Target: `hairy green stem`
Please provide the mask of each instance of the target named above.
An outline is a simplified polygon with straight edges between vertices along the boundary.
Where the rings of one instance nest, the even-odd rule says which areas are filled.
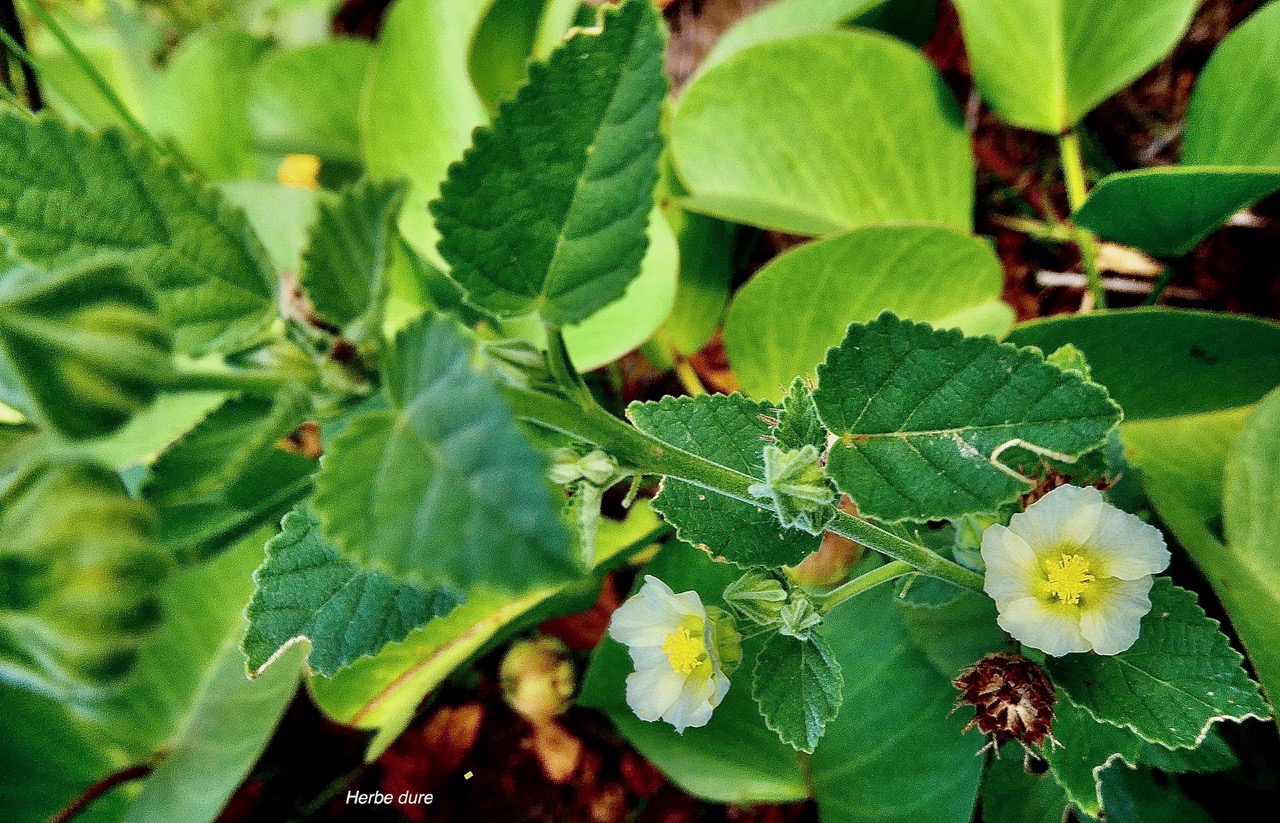
[[[917,570],[911,564],[900,560],[895,560],[863,574],[839,586],[819,598],[819,611],[824,614],[829,612],[840,604],[881,584],[909,574]]]
[[[294,383],[307,382],[306,375],[293,372],[282,372],[252,369],[242,369],[220,364],[191,363],[178,365],[167,380],[165,388],[174,391],[240,391],[255,395],[273,396],[280,390]]]
[[[573,364],[561,328],[547,325],[546,332],[548,347],[547,353],[548,367],[553,377],[560,386],[568,392],[571,397],[584,407],[596,405],[594,398],[582,377]]]
[[[758,480],[747,475],[667,444],[616,418],[597,406],[579,407],[568,401],[532,390],[506,385],[502,390],[506,400],[517,416],[527,421],[592,444],[608,452],[625,465],[644,473],[674,477],[705,489],[754,505],[761,504],[747,489]],[[827,529],[931,576],[977,591],[983,590],[981,576],[927,549],[857,517],[839,510]]]
[[[1088,195],[1085,177],[1085,170],[1078,131],[1072,130],[1059,136],[1059,145],[1069,205],[1073,214],[1082,207]],[[1079,248],[1089,290],[1093,298],[1093,308],[1105,309],[1107,305],[1105,287],[1097,264],[1098,254],[1097,240],[1092,232],[1078,226],[1073,226],[1073,236]]]

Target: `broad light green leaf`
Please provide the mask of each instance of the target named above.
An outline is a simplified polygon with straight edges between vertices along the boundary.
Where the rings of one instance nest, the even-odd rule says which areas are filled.
[[[1000,452],[1019,445],[1076,457],[1102,443],[1120,418],[1120,410],[1101,387],[1046,363],[1038,352],[907,322],[886,313],[868,325],[852,324],[845,339],[818,369],[819,387],[813,396],[822,420],[839,441],[831,448],[827,470],[843,492],[851,496],[864,514],[887,520],[930,520],[993,509],[1025,490],[1025,482],[1001,468],[1017,469],[1013,455]]]
[[[841,605],[827,616],[823,629],[843,670],[844,684],[842,708],[809,760],[812,787],[822,819],[858,823],[966,823],[972,818],[984,759],[974,755],[985,742],[977,736],[960,734],[966,720],[952,708],[956,694],[949,677],[939,674],[923,653],[913,645],[889,586],[882,586]]]
[[[1254,409],[1249,407],[1222,412],[1124,424],[1122,434],[1129,460],[1142,470],[1145,489],[1162,521],[1175,535],[1205,575],[1226,610],[1269,697],[1280,693],[1280,628],[1273,617],[1280,608],[1280,577],[1271,561],[1275,549],[1264,544],[1259,550],[1243,553],[1237,546],[1225,544],[1221,529],[1223,518],[1223,475],[1228,452]],[[1237,477],[1255,476],[1237,469]],[[1232,521],[1237,524],[1243,519],[1238,511]],[[1237,458],[1239,467],[1248,463],[1247,458]]]
[[[666,478],[653,506],[676,528],[680,539],[742,567],[794,565],[820,546],[820,538],[798,529],[784,529],[771,509],[746,503],[674,478]],[[677,398],[665,397],[661,401],[631,404],[627,414],[638,428],[679,449],[695,454],[760,480],[764,478],[762,437],[772,432],[760,416],[774,413],[773,407],[735,394]]]
[[[310,486],[310,477],[316,467],[315,461],[278,447],[279,442],[295,430],[310,410],[309,397],[300,389],[287,389],[276,398],[236,397],[226,402],[156,459],[144,488],[144,496],[154,504],[159,514],[158,537],[184,565],[201,561],[229,547],[247,533],[266,523],[275,523]]]
[[[867,11],[883,4],[886,0],[778,0],[739,20],[717,40],[699,66],[699,72],[703,72],[734,54],[759,43],[823,31],[850,20]]]
[[[625,678],[633,669],[626,647],[606,637],[596,652],[584,680],[580,703],[606,712],[625,738],[685,791],[713,801],[725,803],[785,802],[805,799],[809,794],[797,754],[766,726],[751,695],[751,661],[763,644],[761,637],[744,642],[744,663],[732,677],[730,689],[706,726],[686,729],[682,736],[666,723],[641,721],[625,703]],[[724,588],[741,574],[732,565],[711,562],[706,554],[676,540],[667,544],[645,570],[678,591],[697,590],[704,603],[718,605]]]
[[[944,325],[951,314],[1000,298],[1004,272],[989,243],[947,226],[872,226],[797,247],[775,258],[737,292],[725,321],[724,342],[731,365],[748,395],[777,400],[795,375],[811,376],[827,350],[841,341],[850,322],[868,322],[886,310],[903,317]]]
[[[146,504],[130,498],[118,475],[94,463],[71,460],[30,465],[9,478],[0,503],[0,528],[5,536],[0,558],[6,582],[0,597],[0,644],[6,652],[0,663],[7,680],[26,683],[70,702],[86,700],[126,678],[161,617],[157,590],[170,572],[170,560],[154,541],[155,515]]]
[[[1280,139],[1275,138],[1280,125],[1280,4],[1268,2],[1220,43],[1200,77],[1188,110],[1182,162],[1191,165],[1237,165],[1280,168]]]
[[[1009,639],[997,625],[994,602],[983,594],[965,591],[949,602],[939,605],[913,605],[900,594],[897,602],[907,627],[915,643],[944,676],[954,679],[964,667],[972,665],[989,653],[1016,651]],[[910,593],[930,583],[926,577],[911,581]]]
[[[1280,600],[1280,573],[1276,562],[1280,555],[1280,445],[1280,392],[1272,392],[1249,419],[1229,452],[1225,469],[1223,515],[1229,554],[1241,565],[1250,579],[1243,588],[1222,597],[1271,701],[1280,700],[1280,646],[1259,635],[1255,626],[1267,626],[1267,636],[1276,634],[1274,617]],[[1269,601],[1252,595],[1258,588],[1270,592]],[[1236,614],[1247,610],[1248,617],[1237,618]]]
[[[44,823],[102,776],[116,769],[111,753],[85,739],[66,707],[50,698],[5,683],[0,685],[0,710],[5,718],[5,733],[0,736],[0,804],[5,810],[7,823]],[[122,813],[125,799],[120,792],[108,793],[75,818],[82,823],[117,823]]]
[[[1235,164],[1224,166],[1179,166],[1155,168],[1112,175],[1103,180],[1073,217],[1074,222],[1110,240],[1162,256],[1182,256],[1190,251],[1234,214],[1280,189],[1280,168],[1262,169]]]
[[[153,292],[145,282],[116,262],[86,262],[50,272],[20,263],[0,271],[0,351],[38,417],[69,438],[82,439],[108,434],[120,428],[135,414],[149,406],[170,375],[172,339],[166,323],[158,313]]]
[[[307,45],[291,50],[270,52],[259,61],[249,81],[247,111],[255,149],[272,155],[313,154],[326,163],[355,164],[360,162],[359,105],[366,72],[374,48],[364,40],[336,39]]]
[[[268,256],[277,271],[298,272],[302,252],[306,245],[310,229],[315,221],[320,204],[334,197],[329,192],[297,188],[276,183],[257,180],[239,180],[219,183],[216,187],[230,203],[244,211],[250,226],[261,240]]]
[[[251,572],[261,559],[266,532],[259,531],[210,563],[178,573],[163,590],[166,621],[152,643],[144,649],[139,664],[118,695],[90,709],[85,716],[97,734],[113,742],[127,762],[142,762],[163,751],[165,755],[134,797],[124,818],[129,823],[187,823],[212,820],[261,754],[296,689],[303,656],[295,650],[256,681],[246,679],[239,643],[247,625],[242,615],[251,590]]]
[[[1217,622],[1207,617],[1192,593],[1172,585],[1167,578],[1159,578],[1151,591],[1152,611],[1143,619],[1141,636],[1131,648],[1116,656],[1076,655],[1047,660],[1047,667],[1056,685],[1097,719],[1130,729],[1144,739],[1172,749],[1197,747],[1215,721],[1270,717],[1271,711],[1240,665],[1242,659],[1218,628]]]
[[[268,46],[267,41],[240,30],[212,26],[198,30],[182,40],[165,69],[144,87],[143,121],[152,133],[173,141],[192,164],[209,178],[215,180],[254,177],[257,171],[246,105],[251,73]]]
[[[366,756],[369,761],[377,758],[410,723],[424,697],[441,684],[454,670],[492,645],[496,637],[563,590],[564,586],[550,586],[519,597],[476,588],[467,592],[467,600],[446,615],[410,632],[403,641],[390,643],[372,658],[360,658],[330,678],[313,677],[310,682],[311,695],[326,714],[339,722],[377,731]],[[603,518],[597,535],[597,565],[607,562],[617,552],[652,531],[659,519],[643,500],[632,507],[623,523]]]
[[[495,0],[481,22],[472,44],[469,61],[469,71],[476,90],[483,99],[490,113],[495,113],[500,102],[511,97],[527,77],[528,65],[535,49],[547,4],[544,0]],[[551,46],[555,45],[568,28],[573,18],[556,11],[563,26]],[[536,59],[546,58],[543,52]]]
[[[1056,135],[1072,127],[1097,105],[1123,88],[1160,60],[1180,39],[1198,5],[1197,0],[1146,0],[1121,4],[1108,0],[956,0],[964,37],[979,89],[998,114],[1012,124]]]
[[[778,734],[781,740],[797,750],[812,753],[828,723],[836,717],[841,705],[843,683],[840,668],[827,641],[817,632],[805,640],[774,634],[768,637],[756,660],[752,675],[752,693],[767,726]]]
[[[517,594],[569,579],[579,574],[545,476],[547,459],[526,440],[492,382],[470,365],[471,349],[452,320],[429,315],[400,333],[383,379],[393,408],[358,415],[332,443],[318,476],[315,506],[325,531],[344,556],[366,568],[383,570],[398,580],[432,586],[444,584],[463,590],[477,583]]]
[[[1069,342],[1083,351],[1090,366],[1093,380],[1105,386],[1125,411],[1126,421],[1186,415],[1252,404],[1280,382],[1280,324],[1259,318],[1195,311],[1152,308],[1115,311],[1038,320],[1020,325],[1006,339],[1020,346],[1036,346],[1048,353]]]
[[[407,191],[403,183],[379,183],[366,180],[343,190],[336,202],[320,204],[317,218],[311,229],[309,243],[303,254],[300,280],[317,312],[356,342],[381,333],[384,307],[389,284],[386,276],[394,245],[400,239],[395,224]]]
[[[661,145],[659,131],[660,105],[667,88],[661,60],[665,41],[655,7],[646,0],[631,0],[619,9],[603,11],[603,30],[572,36],[543,63],[530,68],[530,79],[513,100],[503,105],[492,129],[476,132],[472,149],[451,170],[432,209],[442,238],[438,249],[473,306],[501,318],[539,311],[546,321],[559,326],[579,322],[604,305],[617,299],[639,272]]]
[[[663,211],[671,223],[678,245],[679,281],[673,309],[661,332],[660,338],[665,341],[679,354],[686,356],[694,354],[710,341],[719,327],[729,297],[731,281],[734,273],[734,243],[738,228],[732,224],[670,205]]]
[[[737,222],[806,235],[827,235],[872,223],[892,221],[938,222],[968,231],[972,224],[974,161],[957,104],[932,65],[915,50],[887,36],[867,32],[833,31],[762,43],[739,52],[702,75],[683,93],[672,125],[671,137],[674,162],[690,195],[684,206]]]
[[[1280,189],[1280,140],[1275,136],[1280,128],[1280,5],[1272,3],[1260,10],[1223,40],[1200,76],[1188,110],[1180,166],[1114,174],[1103,181],[1073,218],[1077,223],[1115,241],[1135,246],[1157,255],[1184,255],[1235,213]]]
[[[148,278],[157,291],[160,307],[173,327],[178,351],[190,354],[234,346],[264,328],[274,312],[275,277],[259,243],[239,212],[226,205],[219,195],[113,129],[95,135],[65,125],[48,116],[26,117],[6,107],[0,107],[0,234],[12,240],[18,255],[43,265],[57,266],[101,254],[119,254],[126,264]]]
[[[256,675],[272,664],[282,651],[301,639],[309,643],[308,660],[311,670],[329,677],[358,658],[374,654],[388,643],[402,640],[410,631],[453,610],[462,601],[461,595],[442,588],[427,590],[395,582],[380,572],[367,572],[342,557],[321,533],[319,523],[306,507],[296,508],[283,519],[282,532],[266,545],[266,559],[254,574],[256,588],[246,613],[250,623],[243,645],[249,670]]]
[[[493,0],[400,0],[389,8],[370,62],[361,111],[363,157],[368,174],[377,179],[408,179],[412,185],[399,223],[406,240],[436,268],[444,267],[435,250],[439,239],[426,205],[437,197],[450,164],[462,156],[471,141],[473,129],[488,122],[488,114],[469,77],[468,58],[474,35]]]

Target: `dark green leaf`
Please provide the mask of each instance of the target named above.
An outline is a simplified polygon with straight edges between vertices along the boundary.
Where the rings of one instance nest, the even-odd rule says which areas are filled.
[[[355,342],[380,334],[388,285],[386,275],[394,245],[399,237],[395,224],[407,190],[403,183],[377,183],[365,180],[344,190],[336,202],[322,202],[310,233],[309,243],[303,254],[300,280],[316,310],[322,317],[342,329],[345,335]]]
[[[715,556],[721,556],[740,567],[793,565],[818,548],[821,539],[798,529],[783,529],[772,510],[731,498],[677,479],[667,478],[653,506],[676,527],[679,538],[697,546],[704,546]],[[773,413],[773,407],[735,394],[677,398],[665,397],[661,401],[630,405],[628,415],[638,428],[676,447],[763,481],[763,437],[771,436],[772,430],[762,417]]]
[[[113,129],[93,134],[67,126],[46,114],[30,118],[0,106],[0,233],[11,239],[18,255],[43,265],[56,266],[102,254],[116,254],[150,281],[157,291],[160,308],[173,327],[178,350],[191,354],[235,346],[265,328],[274,312],[275,275],[242,214],[226,205],[217,193]]]
[[[773,633],[766,641],[757,658],[752,675],[752,693],[768,727],[778,733],[781,740],[799,751],[813,752],[828,723],[836,717],[841,704],[843,683],[839,664],[834,658],[831,648],[821,634],[814,632],[805,641]]]
[[[315,505],[325,532],[344,555],[367,569],[382,569],[394,578],[428,586],[445,585],[464,590],[479,582],[511,593],[573,578],[578,572],[545,475],[548,460],[527,442],[491,381],[472,367],[470,347],[451,320],[429,314],[399,334],[383,380],[393,409],[366,413],[354,418],[326,452],[318,478]]]
[[[1130,649],[1115,656],[1077,655],[1048,659],[1047,668],[1057,686],[1075,703],[1100,720],[1130,729],[1144,739],[1171,749],[1195,747],[1202,742],[1213,723],[1229,719],[1239,721],[1249,717],[1270,718],[1271,711],[1259,694],[1257,685],[1241,669],[1241,655],[1230,647],[1228,639],[1197,603],[1194,594],[1171,584],[1167,578],[1158,578],[1151,592],[1152,609],[1143,620],[1140,638]]]
[[[994,509],[1027,489],[1024,481],[1009,472],[1012,454],[1001,454],[1013,446],[1076,457],[1101,444],[1120,418],[1120,411],[1102,388],[1046,363],[1040,353],[982,338],[965,338],[957,331],[939,331],[886,314],[868,325],[852,324],[845,339],[818,369],[819,387],[813,396],[822,420],[839,441],[832,447],[827,468],[841,490],[852,497],[863,513],[886,520],[929,520]]]
[[[310,644],[308,661],[312,670],[327,677],[359,658],[374,654],[388,643],[402,640],[409,631],[446,614],[461,602],[461,596],[447,589],[424,590],[411,585],[398,584],[380,572],[367,572],[341,557],[321,533],[318,521],[304,506],[285,516],[281,532],[266,545],[266,560],[253,575],[257,587],[246,612],[250,623],[243,645],[250,671],[256,674],[272,663],[285,648],[302,639]]]
[[[619,9],[604,11],[602,31],[571,36],[547,61],[530,68],[530,79],[513,100],[502,107],[492,130],[477,131],[473,147],[451,171],[432,210],[442,237],[439,250],[473,306],[502,317],[539,311],[547,322],[559,325],[576,323],[619,297],[639,272],[661,145],[657,126],[667,83],[661,69],[664,41],[655,7],[646,0],[631,0]]]

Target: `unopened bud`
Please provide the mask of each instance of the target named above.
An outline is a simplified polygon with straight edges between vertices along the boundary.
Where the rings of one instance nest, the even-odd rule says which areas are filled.
[[[724,591],[723,598],[730,608],[747,620],[759,625],[771,625],[779,621],[779,613],[788,600],[787,592],[781,581],[762,571],[749,571],[728,585]]]
[[[518,714],[535,724],[546,722],[566,711],[570,705],[575,686],[575,676],[568,649],[560,640],[552,637],[541,637],[514,643],[500,664],[500,682],[505,700]]]

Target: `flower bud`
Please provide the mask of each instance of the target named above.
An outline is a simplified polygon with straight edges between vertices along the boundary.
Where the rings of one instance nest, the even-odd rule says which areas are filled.
[[[514,711],[533,723],[544,723],[568,710],[575,687],[575,675],[568,648],[558,639],[551,637],[540,637],[514,643],[501,661],[499,675],[504,698]]]

